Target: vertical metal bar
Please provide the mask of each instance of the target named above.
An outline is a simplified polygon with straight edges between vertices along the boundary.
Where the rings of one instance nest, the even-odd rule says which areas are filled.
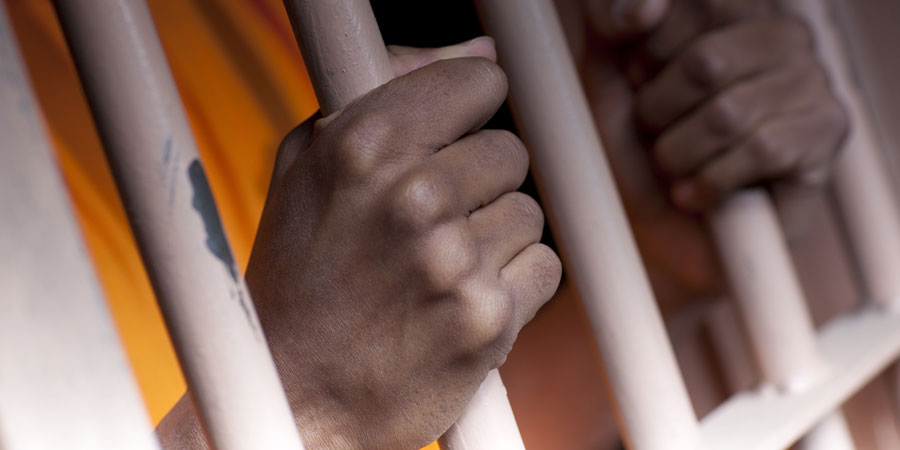
[[[43,126],[40,111],[27,76],[4,5],[0,3],[0,169],[0,253],[4,256],[0,268],[0,441],[0,447],[8,450],[47,448],[105,448],[158,449],[147,414],[84,248],[54,156]]]
[[[441,450],[524,450],[525,446],[517,426],[513,412],[506,395],[506,390],[497,370],[492,370],[473,397],[466,410],[453,426],[441,437],[439,442]]]
[[[185,375],[202,424],[212,446],[219,449],[303,448],[298,432],[239,267],[235,264],[179,97],[146,4],[141,0],[59,0],[54,3],[89,101],[123,202]]]
[[[896,195],[892,188],[872,121],[850,70],[841,39],[829,14],[825,0],[780,0],[783,6],[806,20],[815,38],[818,54],[825,64],[833,87],[849,113],[851,125],[843,153],[837,162],[834,185],[836,196],[861,274],[866,296],[877,304],[893,308],[900,307],[900,219]]]
[[[734,194],[721,206],[709,216],[710,225],[738,307],[747,329],[763,380],[786,393],[801,391],[814,385],[823,374],[824,369],[817,353],[814,328],[775,213],[767,194],[760,189],[751,189]],[[828,419],[811,430],[801,445],[808,450],[825,448],[834,449],[853,448],[842,414],[836,410]],[[829,447],[821,447],[821,442],[830,442]],[[840,440],[821,438],[840,436]],[[842,442],[850,446],[838,446]]]
[[[739,321],[738,313],[733,302],[728,299],[723,299],[716,301],[707,317],[705,317],[705,326],[710,334],[713,349],[723,380],[726,391],[729,395],[752,388],[759,382],[759,369],[755,363],[756,359],[747,353],[749,346],[746,340],[744,329]]]
[[[284,0],[322,111],[326,115],[342,108],[348,103],[394,77],[383,40],[368,0],[337,0],[325,2],[309,0]],[[506,393],[498,372],[492,370],[459,420],[441,440],[441,447],[448,450],[524,449]]]
[[[373,12],[367,0],[342,0],[323,2],[308,0],[284,0],[285,5],[306,66],[322,112],[324,116],[341,109],[353,100],[394,78],[387,51]]]
[[[834,192],[861,277],[865,295],[868,300],[893,312],[900,310],[900,220],[896,195],[889,179],[884,155],[874,129],[874,124],[851,71],[842,40],[830,15],[825,0],[781,0],[782,7],[806,19],[815,38],[819,55],[825,64],[833,87],[849,113],[851,125],[844,150],[836,165]],[[900,370],[895,365],[894,371],[900,375]]]
[[[804,297],[789,256],[773,207],[767,194],[760,189],[750,189],[735,194],[708,217],[724,268],[748,332],[764,381],[788,390],[810,384],[819,374],[820,365],[815,348],[815,331],[805,303]]]
[[[622,433],[631,449],[695,449],[699,439],[697,423],[657,306],[631,234],[586,100],[556,12],[549,0],[476,0],[486,30],[496,38],[500,60],[508,75],[513,111],[524,141],[531,152],[533,171],[569,275],[583,298],[613,394]]]
[[[824,369],[818,356],[815,341],[815,331],[773,208],[766,193],[758,188],[736,193],[708,217],[724,268],[748,331],[763,380],[785,391],[802,390],[817,382]],[[806,449],[852,449],[854,446],[842,414],[838,409],[810,431],[799,445]],[[883,283],[875,288],[882,289]]]
[[[734,194],[708,217],[725,271],[749,335],[763,380],[786,392],[801,391],[817,383],[825,370],[819,358],[815,340],[816,333],[772,204],[766,193],[756,187]],[[799,444],[802,449],[854,449],[843,414],[838,410],[831,413],[821,422],[809,431]]]
[[[841,411],[837,410],[827,415],[808,433],[794,446],[798,450],[811,450],[815,449],[828,450],[833,450],[852,449],[856,447],[851,435],[849,427]]]

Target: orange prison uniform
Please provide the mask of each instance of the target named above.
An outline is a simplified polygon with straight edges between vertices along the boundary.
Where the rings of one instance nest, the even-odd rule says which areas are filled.
[[[275,152],[284,134],[318,109],[281,0],[149,0],[149,4],[200,151],[217,204],[236,257],[242,268],[246,266],[265,197]],[[69,188],[88,247],[153,422],[157,424],[187,389],[132,237],[68,51],[49,0],[5,0]]]

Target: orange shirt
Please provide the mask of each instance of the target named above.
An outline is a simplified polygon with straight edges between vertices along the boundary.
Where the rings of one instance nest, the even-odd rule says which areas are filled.
[[[153,0],[149,3],[202,156],[237,262],[246,265],[265,196],[275,151],[280,140],[291,128],[318,109],[296,45],[281,0]],[[73,65],[49,0],[6,0],[12,20],[79,217],[80,223],[152,420],[157,423],[185,391],[185,385],[109,171]]]
[[[284,135],[318,108],[281,0],[149,0],[149,6],[192,127],[223,222],[239,265],[246,266],[264,202],[276,149]],[[157,424],[183,394],[186,387],[114,185],[73,64],[49,0],[5,0],[67,182],[80,224],[123,342],[153,422]]]

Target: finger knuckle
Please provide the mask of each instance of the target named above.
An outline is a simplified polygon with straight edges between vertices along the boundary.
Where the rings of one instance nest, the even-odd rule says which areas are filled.
[[[387,144],[389,138],[397,132],[398,128],[392,119],[383,114],[368,113],[366,114],[358,114],[346,121],[335,137],[335,143],[332,149],[333,161],[338,172],[348,177],[363,177],[371,171],[377,163],[383,146]]]
[[[513,302],[508,293],[500,289],[486,287],[478,283],[472,283],[460,290],[456,298],[459,307],[460,327],[465,347],[474,352],[483,350],[496,344],[509,334],[514,314]]]
[[[536,200],[530,196],[519,192],[514,192],[507,194],[509,197],[509,207],[506,212],[507,221],[511,224],[539,230],[543,228],[544,222],[544,215],[540,206]]]
[[[718,137],[731,138],[742,133],[746,125],[746,108],[739,91],[733,91],[720,95],[712,100],[706,115],[707,128]]]
[[[701,40],[692,48],[687,52],[683,67],[686,72],[687,78],[699,87],[703,89],[709,89],[718,87],[727,76],[729,69],[729,62],[726,52],[721,51],[715,39],[715,35]]]
[[[388,210],[389,219],[395,228],[402,232],[414,232],[427,230],[439,222],[444,215],[451,209],[452,201],[452,194],[445,177],[435,170],[419,169],[403,177],[391,194],[389,201]]]
[[[750,138],[750,151],[757,168],[769,174],[774,174],[788,169],[790,165],[790,159],[788,153],[782,144],[782,136],[773,126],[759,128]]]
[[[458,290],[477,270],[480,260],[478,251],[473,240],[462,226],[448,225],[434,232],[420,257],[419,266],[422,271],[422,277],[431,291],[438,294],[452,293]]]
[[[486,133],[491,143],[490,146],[493,151],[494,158],[497,158],[495,167],[500,167],[512,165],[524,173],[527,172],[529,161],[529,155],[524,145],[518,137],[512,132],[505,130],[483,130],[482,133]]]

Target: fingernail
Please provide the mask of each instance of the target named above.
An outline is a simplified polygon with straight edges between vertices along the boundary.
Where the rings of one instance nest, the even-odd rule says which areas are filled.
[[[483,41],[491,44],[492,46],[494,43],[494,39],[488,36],[479,36],[463,43],[463,45],[468,46],[474,45],[476,43]]]
[[[475,57],[483,57],[491,60],[496,61],[495,41],[490,36],[480,36],[473,39],[451,46],[445,48],[444,57],[470,56]]]

